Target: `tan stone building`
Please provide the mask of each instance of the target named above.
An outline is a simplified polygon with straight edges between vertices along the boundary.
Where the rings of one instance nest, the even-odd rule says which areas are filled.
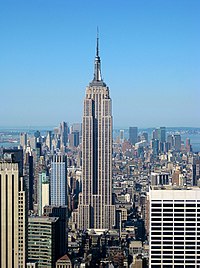
[[[72,268],[72,264],[67,254],[63,256],[58,260],[57,260],[56,264],[56,268]]]
[[[97,48],[95,60],[94,76],[93,80],[86,89],[86,96],[84,102],[83,127],[82,138],[82,192],[79,196],[79,204],[78,208],[79,218],[78,225],[79,229],[95,228],[99,229],[106,228],[111,229],[115,223],[115,207],[112,203],[112,114],[111,99],[109,93],[109,89],[103,81],[101,77],[101,65],[98,46],[98,37],[97,40]]]
[[[24,268],[26,264],[27,244],[27,232],[26,228],[27,226],[26,222],[27,216],[26,212],[25,192],[23,188],[23,178],[19,178],[19,172],[18,163],[12,163],[12,156],[9,161],[8,159],[4,162],[0,162],[0,204],[1,208],[0,213],[0,226],[1,230],[0,235],[1,236],[0,243],[1,252],[0,259],[0,267],[13,268],[13,267]]]

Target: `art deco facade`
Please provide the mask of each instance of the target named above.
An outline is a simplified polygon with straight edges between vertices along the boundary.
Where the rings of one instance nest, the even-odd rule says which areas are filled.
[[[79,216],[79,220],[78,224],[80,229],[93,228],[106,228],[110,229],[113,227],[115,220],[115,207],[112,203],[112,114],[111,99],[109,93],[109,89],[103,81],[101,77],[100,60],[98,46],[98,37],[97,40],[97,50],[95,60],[94,80],[93,80],[86,89],[86,96],[84,102],[84,109],[82,127],[82,170],[83,174],[82,185],[82,194],[79,195],[79,205],[78,210]]]
[[[20,179],[19,174],[19,167],[18,163],[6,162],[0,162],[0,230],[1,228],[0,237],[0,250],[1,248],[0,257],[0,267],[4,267],[9,268],[17,267],[21,268],[25,267],[27,248],[27,233],[26,226],[27,214],[25,202],[25,193],[23,183],[23,178]]]

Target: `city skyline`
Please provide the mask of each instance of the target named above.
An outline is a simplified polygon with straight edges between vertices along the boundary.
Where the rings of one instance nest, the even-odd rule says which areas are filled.
[[[200,37],[198,31],[200,22],[198,16],[200,5],[199,1],[168,1],[164,3],[155,0],[150,2],[146,1],[139,3],[135,1],[118,2],[110,1],[102,1],[100,7],[98,2],[80,1],[67,2],[43,1],[32,1],[26,2],[21,0],[16,3],[12,0],[1,4],[1,44],[2,60],[0,64],[0,71],[2,75],[0,84],[1,100],[0,112],[3,116],[0,121],[0,126],[30,126],[55,125],[60,121],[80,122],[82,113],[82,100],[84,96],[85,84],[92,79],[92,72],[96,27],[100,27],[100,43],[103,67],[103,79],[107,81],[112,92],[114,123],[114,127],[121,127],[136,126],[140,127],[173,126],[199,127],[199,118],[198,105],[200,80],[199,76],[200,64],[199,66],[200,53],[198,48],[200,44]],[[97,17],[97,11],[102,15]]]

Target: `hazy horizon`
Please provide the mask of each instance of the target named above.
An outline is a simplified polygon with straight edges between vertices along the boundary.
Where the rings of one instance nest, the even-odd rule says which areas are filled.
[[[113,129],[116,130],[125,129],[129,129],[129,127],[138,127],[138,129],[154,129],[162,127],[166,127],[166,129],[176,129],[180,128],[181,129],[200,129],[200,127],[192,126],[194,127],[182,126],[167,126],[163,125],[159,126],[141,126],[131,125],[129,126],[113,126]],[[43,125],[33,125],[25,126],[27,125],[21,126],[8,126],[10,125],[4,126],[0,126],[0,130],[9,129],[24,129],[37,130],[37,128],[42,129],[40,130],[52,129],[58,127],[61,122],[60,122],[56,125],[47,126]],[[75,123],[82,123],[80,122],[74,122],[68,123],[70,122],[64,121],[67,122],[69,125],[70,126]]]

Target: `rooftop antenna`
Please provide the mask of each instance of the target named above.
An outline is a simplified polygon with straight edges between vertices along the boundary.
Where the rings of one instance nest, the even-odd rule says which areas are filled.
[[[96,52],[96,56],[99,57],[99,29],[97,25],[97,41]]]

